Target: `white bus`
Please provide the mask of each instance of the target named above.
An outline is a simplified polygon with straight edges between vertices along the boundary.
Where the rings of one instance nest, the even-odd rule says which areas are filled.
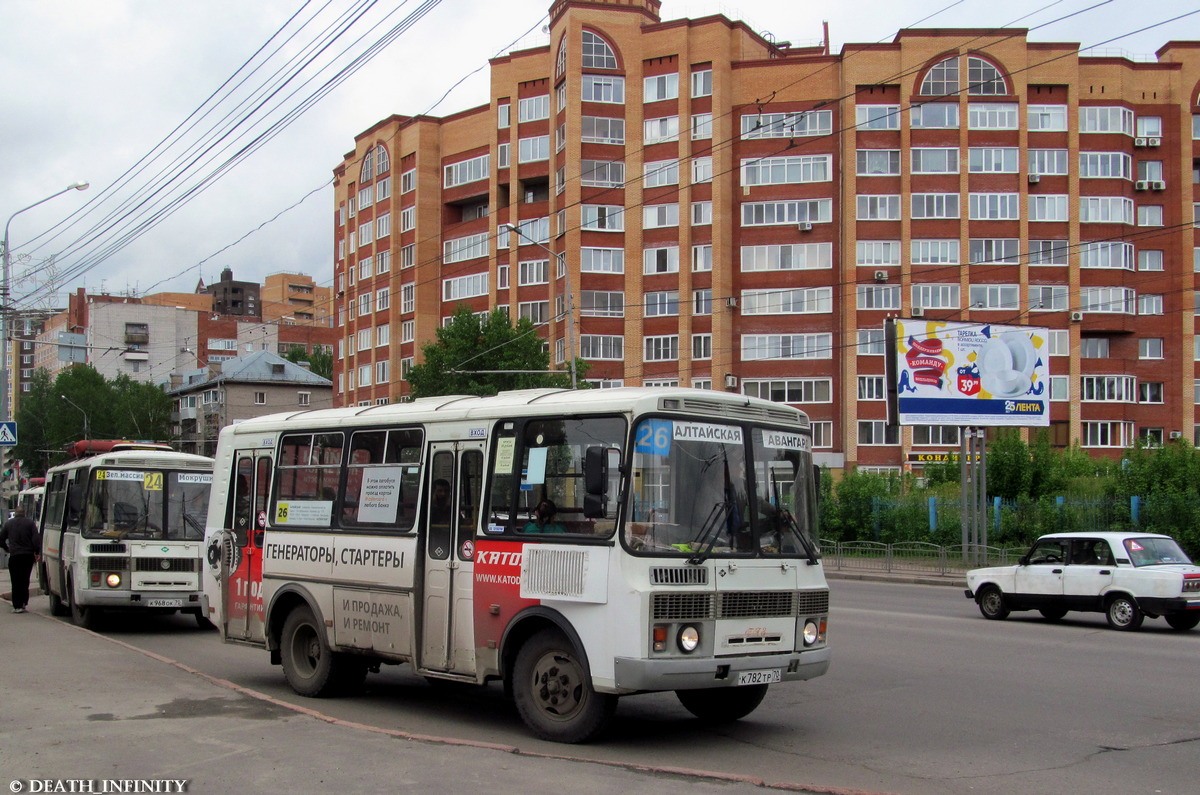
[[[448,396],[382,406],[318,410],[250,419],[221,430],[207,534],[205,605],[226,641],[265,647],[297,693],[320,697],[356,687],[383,663],[405,663],[429,679],[477,683],[501,679],[533,734],[552,741],[583,742],[602,730],[621,695],[673,690],[693,714],[711,720],[736,720],[758,707],[771,683],[810,679],[826,672],[830,657],[826,636],[828,589],[816,541],[815,477],[808,418],[793,407],[743,396],[688,389],[621,388],[601,390],[527,390],[487,398]]]
[[[18,492],[16,506],[24,508],[26,517],[36,522],[40,522],[40,514],[45,492],[44,486],[40,484],[41,478],[32,478],[28,486]]]
[[[76,625],[93,627],[102,610],[145,610],[193,613],[202,627],[210,624],[201,609],[200,594],[204,529],[212,480],[212,458],[175,452],[168,445],[105,441],[85,441],[68,446],[73,459],[46,472],[45,501],[40,524],[43,552],[39,570],[40,587],[49,595],[51,612],[56,615],[70,614]]]

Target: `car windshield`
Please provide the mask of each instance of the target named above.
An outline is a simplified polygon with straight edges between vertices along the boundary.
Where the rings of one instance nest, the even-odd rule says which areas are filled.
[[[1139,567],[1157,565],[1168,565],[1191,564],[1191,560],[1182,550],[1174,539],[1155,537],[1126,538],[1123,543],[1134,566]]]

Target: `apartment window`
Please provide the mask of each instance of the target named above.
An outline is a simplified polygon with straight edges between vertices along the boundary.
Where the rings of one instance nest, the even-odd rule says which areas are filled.
[[[1121,133],[1132,136],[1134,132],[1134,115],[1131,110],[1121,107],[1109,107],[1092,106],[1080,108],[1080,133]]]
[[[786,184],[795,184],[830,181],[832,155],[806,155],[801,156],[767,157],[763,158],[743,159],[741,166],[742,184],[746,186]]]
[[[815,287],[813,288],[787,288],[744,290],[741,296],[741,312],[744,316],[761,315],[817,314],[832,312],[832,287]]]
[[[1069,195],[1029,195],[1029,221],[1060,222],[1065,222],[1069,220]]]
[[[581,357],[586,359],[599,360],[611,360],[620,361],[624,359],[623,347],[624,337],[619,335],[591,335],[585,334],[580,336]]]
[[[1080,221],[1087,223],[1116,223],[1133,224],[1133,203],[1131,199],[1120,197],[1090,197],[1086,196],[1080,198]]]
[[[1164,271],[1164,252],[1161,250],[1141,250],[1137,252],[1138,271]]]
[[[712,315],[712,288],[693,290],[693,315]]]
[[[915,425],[913,429],[913,444],[923,446],[939,446],[946,447],[959,445],[959,428],[954,426],[928,425]]]
[[[497,154],[498,168],[500,169],[509,168],[511,163],[510,149],[511,145],[508,143],[499,143],[497,149]]]
[[[1149,226],[1163,226],[1163,206],[1159,205],[1142,205],[1137,207],[1137,225],[1142,227]]]
[[[968,169],[970,173],[1018,173],[1019,167],[1019,150],[1014,147],[971,147],[968,151]]]
[[[1162,137],[1163,133],[1163,125],[1162,118],[1157,116],[1139,116],[1136,120],[1136,135],[1139,137]]]
[[[548,274],[549,260],[543,259],[544,260],[524,261],[519,263],[518,285],[522,286],[548,284]]]
[[[389,236],[390,232],[391,218],[390,213],[386,213],[379,216],[376,220],[376,225],[375,236],[377,240]]]
[[[822,378],[805,378],[801,379],[777,380],[744,380],[742,391],[745,395],[782,403],[804,404],[815,403],[832,403],[832,383],[830,379]]]
[[[581,82],[581,99],[585,102],[595,102],[613,104],[624,104],[624,77],[614,76],[583,74]]]
[[[1140,181],[1164,181],[1163,161],[1151,160],[1145,160],[1137,162],[1137,179]]]
[[[1080,152],[1080,178],[1117,178],[1130,179],[1132,170],[1132,160],[1129,155],[1117,152]]]
[[[1101,241],[1081,243],[1079,248],[1080,268],[1105,268],[1134,270],[1134,245],[1129,243]]]
[[[1049,399],[1053,402],[1066,402],[1070,400],[1069,389],[1069,378],[1066,376],[1050,376],[1049,385]]]
[[[1164,340],[1161,338],[1141,338],[1139,341],[1139,359],[1146,360],[1157,360],[1164,358]]]
[[[832,359],[832,335],[828,333],[812,333],[810,334],[786,334],[742,335],[742,346],[741,357],[743,361],[786,359]]]
[[[913,173],[959,173],[959,150],[955,148],[913,148],[911,152],[911,169]]]
[[[549,94],[519,99],[519,105],[518,118],[519,122],[527,122],[541,120],[549,118]]]
[[[1047,349],[1050,356],[1062,357],[1070,355],[1070,333],[1064,329],[1050,329],[1048,333]]]
[[[1133,315],[1136,311],[1136,291],[1130,288],[1100,286],[1102,287],[1081,287],[1080,292],[1080,310],[1086,312],[1125,314]]]
[[[369,220],[358,228],[358,246],[361,247],[372,243],[374,238],[373,236],[374,226]]]
[[[858,425],[858,434],[857,441],[859,445],[866,446],[899,445],[899,425],[888,425],[886,421],[880,420],[859,420]]]
[[[692,184],[699,184],[711,182],[713,175],[713,162],[711,157],[694,157],[692,160]]]
[[[549,159],[549,135],[543,135],[519,139],[519,148],[518,163],[524,163],[544,161]]]
[[[643,206],[643,227],[648,228],[676,227],[679,223],[679,207],[677,203],[669,204]]]
[[[882,401],[886,399],[886,394],[885,377],[881,375],[859,375],[857,378],[857,399],[867,401]]]
[[[644,311],[646,317],[675,316],[679,315],[679,293],[676,289],[672,291],[657,291],[644,294]]]
[[[711,225],[712,221],[712,201],[697,201],[691,203],[691,222],[693,226],[706,225]]]
[[[1164,314],[1164,309],[1163,296],[1160,294],[1142,294],[1138,296],[1138,315],[1160,315]]]
[[[900,175],[900,150],[875,149],[869,150],[858,149],[857,154],[857,172],[858,176]]]
[[[747,139],[808,137],[813,136],[827,136],[832,134],[832,111],[828,110],[783,113],[760,113],[743,115],[741,124],[742,138]]]
[[[489,233],[482,233],[446,241],[444,244],[443,263],[450,263],[488,256]]]
[[[1027,110],[1028,127],[1030,131],[1067,131],[1067,124],[1068,108],[1064,105],[1028,105]]]
[[[856,124],[859,129],[872,130],[899,130],[900,110],[899,105],[858,105],[856,109]]]
[[[534,301],[532,302],[522,302],[518,304],[518,317],[527,319],[534,325],[543,325],[549,321],[549,301]]]
[[[900,220],[900,195],[858,195],[856,199],[856,220]]]
[[[947,58],[930,68],[922,81],[919,93],[924,96],[941,96],[953,94],[959,92],[959,60],[957,55]]]
[[[705,69],[692,72],[691,77],[691,96],[694,98],[712,95],[712,69]]]
[[[1082,447],[1108,447],[1125,448],[1130,446],[1135,439],[1133,422],[1115,421],[1084,421],[1082,425]]]
[[[644,144],[650,144],[678,140],[679,134],[679,116],[674,116],[644,120]]]
[[[915,105],[910,108],[910,125],[912,129],[955,129],[959,128],[958,113],[958,105],[950,103],[929,103],[921,105]]]
[[[1014,103],[969,103],[968,108],[968,129],[975,130],[991,129],[1014,130],[1018,129],[1019,123],[1018,105]]]
[[[489,175],[489,166],[490,156],[486,154],[456,163],[444,166],[444,188],[450,188],[477,181],[486,180]]]
[[[443,301],[454,301],[488,295],[488,278],[489,274],[485,273],[473,274],[443,280]]]
[[[960,241],[953,239],[913,239],[910,246],[910,258],[912,264],[958,264],[960,260]]]
[[[387,360],[382,360],[375,363],[376,384],[383,385],[388,384],[390,380],[389,363]]]
[[[267,402],[266,391],[254,391],[254,401],[255,405],[265,405]]]
[[[832,207],[832,199],[811,199],[809,200],[797,200],[750,202],[741,205],[742,217],[741,222],[743,226],[793,225],[803,223],[826,223],[831,221]]]
[[[1015,193],[971,193],[969,197],[969,219],[974,220],[1019,220],[1019,195]]]
[[[678,74],[672,72],[671,74],[659,75],[644,78],[644,99],[646,103],[678,98]]]
[[[857,306],[858,310],[891,310],[900,308],[901,300],[900,287],[896,285],[860,285],[856,286]]]
[[[401,251],[401,268],[412,268],[415,264],[415,245],[413,244],[402,246]]]
[[[390,178],[381,178],[377,180],[375,187],[375,198],[377,203],[385,200],[391,197]]]
[[[623,207],[619,205],[585,205],[581,206],[581,225],[583,229],[602,231],[623,231]]]
[[[789,270],[832,269],[832,243],[812,243],[810,244],[786,244],[776,245],[742,246],[740,250],[740,268],[742,272]]]
[[[509,102],[497,105],[497,129],[506,129],[510,127],[511,123],[511,110]]]
[[[911,290],[911,300],[913,306],[928,309],[960,309],[960,288],[959,284],[935,283],[933,284],[913,284]]]
[[[644,274],[648,275],[678,272],[679,266],[678,256],[679,252],[678,246],[666,246],[668,247],[649,248],[644,251]]]
[[[383,311],[390,308],[390,288],[380,288],[376,293],[376,311]]]
[[[1105,359],[1109,358],[1109,342],[1108,338],[1100,337],[1085,337],[1080,339],[1080,354],[1081,358],[1095,359]]]
[[[1029,306],[1031,312],[1040,311],[1046,312],[1051,311],[1064,311],[1068,309],[1069,292],[1066,285],[1034,285],[1029,288]]]
[[[1030,149],[1029,154],[1029,173],[1035,175],[1067,175],[1069,171],[1069,152],[1065,149]]]
[[[375,347],[381,347],[386,346],[390,344],[390,324],[385,323],[375,327]]]
[[[365,293],[358,296],[358,315],[361,317],[371,313],[373,304],[373,297],[371,293]]]
[[[581,121],[581,138],[583,142],[621,145],[625,144],[625,120],[621,118],[588,116],[582,116]]]
[[[518,240],[518,245],[524,245],[530,241],[537,243],[547,243],[550,239],[550,229],[549,216],[538,218],[520,220],[517,225],[519,231]]]
[[[670,185],[677,185],[679,181],[679,162],[676,158],[671,160],[648,162],[644,164],[644,187],[649,188]]]
[[[901,254],[901,241],[877,241],[867,240],[856,242],[856,264],[861,266],[886,265],[899,265]]]
[[[359,365],[357,372],[358,376],[358,385],[361,387],[366,387],[372,385],[371,376],[372,368],[370,364]]]
[[[969,300],[972,307],[983,310],[1016,310],[1020,307],[1019,285],[990,284],[988,285],[971,285],[969,289]]]
[[[372,329],[368,328],[360,329],[357,334],[357,341],[356,352],[362,352],[368,350],[372,347]]]
[[[691,358],[694,360],[710,360],[712,357],[712,335],[708,333],[692,335],[692,351]]]
[[[391,250],[382,250],[375,256],[376,262],[376,274],[379,275],[390,272]]]
[[[955,193],[916,193],[911,196],[911,218],[916,219],[956,219],[960,217],[959,202],[959,195]]]
[[[1069,248],[1067,240],[1029,240],[1028,263],[1031,265],[1067,265]]]
[[[969,255],[971,264],[1018,264],[1020,260],[1020,239],[1000,238],[995,239],[987,238],[971,238],[969,242]]]
[[[712,270],[712,244],[698,244],[692,246],[692,272],[708,272]]]
[[[691,138],[694,140],[705,140],[713,138],[713,113],[697,113],[692,116],[691,125]]]
[[[619,291],[603,291],[583,290],[580,295],[580,312],[581,316],[602,317],[624,317],[624,293]]]
[[[372,276],[373,272],[373,258],[369,256],[362,259],[361,258],[358,267],[358,278],[360,282]]]
[[[617,60],[613,51],[606,41],[595,33],[586,30],[582,33],[581,56],[581,63],[583,68],[618,69]]]
[[[623,248],[606,248],[584,247],[581,251],[581,272],[606,273],[623,273],[624,253]]]
[[[374,193],[371,185],[360,189],[357,195],[359,208],[364,210],[372,206]]]
[[[679,357],[679,340],[678,335],[666,335],[664,336],[649,336],[644,339],[644,345],[645,361],[651,362],[658,361],[676,361]]]

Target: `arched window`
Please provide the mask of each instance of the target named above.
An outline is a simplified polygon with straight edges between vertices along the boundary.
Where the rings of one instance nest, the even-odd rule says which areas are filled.
[[[376,147],[376,174],[379,175],[390,170],[390,162],[388,153],[384,146],[381,144]]]
[[[362,165],[359,180],[360,184],[370,180],[374,175],[374,149],[366,151],[362,159]]]
[[[612,49],[605,40],[596,34],[585,30],[582,34],[582,68],[614,69],[618,68],[617,60]]]
[[[926,75],[922,83],[919,94],[925,96],[941,96],[957,93],[959,89],[959,65],[958,56],[951,56],[931,68]]]
[[[1005,95],[1009,93],[1005,80],[999,69],[989,62],[979,57],[968,57],[968,95]]]
[[[555,77],[560,77],[564,74],[566,69],[567,47],[567,37],[564,35],[560,43],[556,58],[556,66]]]

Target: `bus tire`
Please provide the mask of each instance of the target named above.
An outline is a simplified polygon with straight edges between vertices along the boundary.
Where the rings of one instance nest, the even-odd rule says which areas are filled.
[[[531,731],[541,739],[565,743],[581,743],[592,739],[606,727],[616,709],[617,695],[597,693],[593,688],[580,655],[571,642],[557,629],[544,629],[531,637],[519,650],[514,664],[512,690],[519,714]]]
[[[58,617],[68,616],[70,612],[60,596],[52,590],[49,581],[48,569],[44,563],[39,567],[39,575],[41,588],[47,595],[49,599],[49,606],[51,615]]]
[[[291,611],[284,623],[280,640],[281,662],[287,681],[294,691],[300,695],[317,698],[338,695],[346,689],[362,683],[366,673],[366,665],[356,665],[344,655],[335,653],[329,647],[322,628],[309,607],[300,605]]]
[[[748,715],[756,709],[764,699],[768,689],[767,684],[717,688],[684,690],[676,691],[676,695],[683,706],[696,717],[707,723],[725,723],[738,720]]]
[[[199,629],[212,631],[217,629],[217,626],[210,620],[200,612],[195,612],[194,616]]]
[[[68,597],[68,608],[73,623],[77,626],[90,630],[95,630],[99,622],[100,612],[98,608],[79,605],[75,596],[73,581],[68,580],[66,588]]]

